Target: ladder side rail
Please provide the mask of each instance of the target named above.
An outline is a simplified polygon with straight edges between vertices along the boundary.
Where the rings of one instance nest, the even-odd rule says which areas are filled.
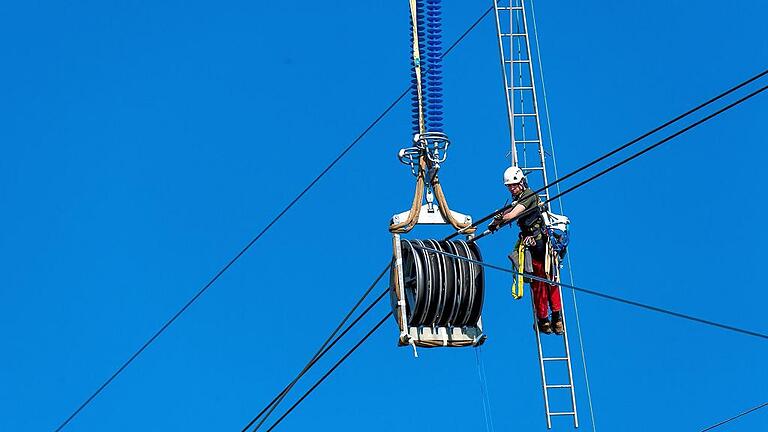
[[[544,357],[543,352],[543,348],[541,342],[541,336],[538,330],[538,317],[536,313],[535,304],[533,300],[533,289],[529,283],[530,290],[530,294],[533,316],[533,326],[537,344],[537,352],[539,361],[544,403],[545,415],[547,423],[547,429],[551,429],[552,426],[551,421],[549,401],[547,382],[546,378]]]
[[[494,7],[496,19],[496,23],[500,58],[503,79],[504,91],[506,101],[509,127],[510,137],[510,142],[512,162],[512,166],[517,166],[517,155],[515,150],[514,137],[514,129],[513,110],[511,102],[509,79],[507,73],[504,51],[500,13],[499,0],[494,0]],[[509,9],[509,15],[513,12]]]
[[[578,411],[576,405],[575,385],[574,383],[573,376],[569,341],[567,335],[567,326],[564,307],[561,310],[561,315],[563,322],[563,340],[565,352],[565,356],[567,359],[567,365],[570,388],[572,409],[574,420],[574,427],[579,428],[578,415]],[[557,288],[560,296],[562,300],[562,288],[559,284]],[[558,269],[557,279],[558,283],[560,280],[560,273]]]
[[[512,61],[509,66],[510,78],[510,86],[507,90],[510,96],[512,112],[512,122],[515,123],[515,90],[517,89],[515,81],[515,38],[511,35],[515,33],[515,26],[514,26],[516,14],[522,10],[518,4],[521,0],[509,0],[509,10],[508,19],[509,33],[506,37],[508,41],[509,57]],[[515,166],[519,166],[521,158],[517,150],[517,142],[514,126],[512,131],[512,151],[514,154]],[[522,154],[523,165],[527,165],[525,150]],[[525,136],[525,125],[521,122],[521,134]]]
[[[520,140],[515,137],[515,149],[519,148],[523,155],[523,171],[542,171],[542,185],[546,184],[545,165],[529,165],[527,156],[528,144],[537,144],[536,149],[539,153],[538,158],[540,162],[542,145],[537,105],[533,91],[535,81],[533,75],[531,52],[523,2],[520,0],[519,15],[515,15],[512,20],[513,22],[509,37],[512,50],[512,60],[511,68],[518,64],[517,74],[513,78],[513,87],[512,91],[513,107],[516,101],[515,90],[519,93],[520,113],[513,113],[513,118],[520,118],[522,135]],[[536,139],[527,139],[525,129],[528,123],[525,118],[531,118],[535,125]],[[518,58],[514,58],[514,46],[516,46]],[[524,46],[520,40],[521,37],[527,39]],[[514,30],[514,23],[517,23],[518,29]],[[522,63],[528,63],[528,67],[524,68]],[[546,201],[548,197],[546,194],[542,196]],[[530,105],[530,112],[526,107]],[[521,156],[517,155],[518,161]],[[514,80],[516,77],[519,83]]]
[[[532,88],[533,110],[536,115],[535,121],[537,130],[537,137],[539,141],[539,154],[542,167],[546,167],[546,162],[543,144],[543,138],[541,132],[541,127],[538,114],[539,112],[537,98],[537,93],[534,78],[533,64],[531,56],[530,39],[528,36],[528,29],[525,5],[525,0],[521,0],[521,4],[523,8],[521,12],[524,30],[526,35],[525,40],[527,50],[530,79],[530,85]],[[546,169],[542,169],[543,185],[549,184]],[[545,192],[548,200],[549,200],[550,195],[548,188]]]

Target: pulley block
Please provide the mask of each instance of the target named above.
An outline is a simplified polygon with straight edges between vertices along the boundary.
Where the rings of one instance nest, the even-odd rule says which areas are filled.
[[[484,295],[484,274],[482,266],[456,256],[480,262],[482,258],[477,245],[462,240],[444,241],[430,239],[420,240],[400,239],[400,261],[392,269],[390,283],[393,309],[399,316],[398,323],[405,323],[408,328],[400,330],[408,334],[417,346],[459,346],[478,345],[484,339],[480,324]],[[398,304],[398,286],[405,305]],[[399,273],[402,277],[402,286],[395,280]]]

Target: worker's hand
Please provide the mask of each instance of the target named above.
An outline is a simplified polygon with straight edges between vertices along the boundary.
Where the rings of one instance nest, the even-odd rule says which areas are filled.
[[[523,238],[523,244],[528,247],[532,247],[536,245],[536,240],[534,236],[527,236]]]

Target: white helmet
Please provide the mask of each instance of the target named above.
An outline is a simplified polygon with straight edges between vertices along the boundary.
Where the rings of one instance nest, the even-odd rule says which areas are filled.
[[[513,184],[517,184],[523,181],[525,177],[523,171],[519,167],[513,166],[506,169],[504,173],[503,179],[505,185]]]

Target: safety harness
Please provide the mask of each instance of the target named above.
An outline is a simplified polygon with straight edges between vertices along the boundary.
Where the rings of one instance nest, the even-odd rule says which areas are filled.
[[[524,293],[523,286],[524,282],[530,282],[522,273],[532,273],[532,257],[525,242],[525,238],[531,238],[535,241],[546,241],[546,247],[544,257],[544,267],[547,279],[558,281],[563,259],[566,253],[570,235],[568,229],[570,222],[566,216],[556,214],[542,208],[540,212],[540,223],[534,224],[533,228],[522,227],[519,238],[510,257],[518,273],[513,279],[511,290],[512,297],[517,300],[521,299]]]

